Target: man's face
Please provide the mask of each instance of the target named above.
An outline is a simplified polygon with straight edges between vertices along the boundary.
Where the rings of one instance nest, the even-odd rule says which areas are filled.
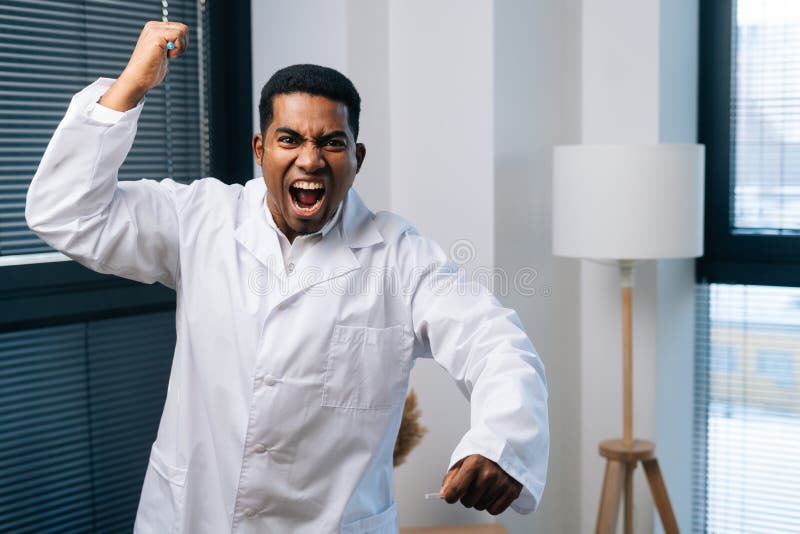
[[[273,97],[273,117],[264,134],[258,133],[253,138],[252,145],[255,157],[262,169],[267,188],[267,204],[279,229],[292,241],[298,235],[316,232],[331,218],[352,184],[365,156],[365,147],[360,143],[356,143],[347,121],[348,113],[346,105],[324,97],[302,93],[279,94]]]

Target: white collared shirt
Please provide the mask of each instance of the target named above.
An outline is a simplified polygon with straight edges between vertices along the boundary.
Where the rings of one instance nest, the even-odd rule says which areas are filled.
[[[344,198],[339,204],[333,216],[321,229],[315,232],[296,236],[294,240],[290,243],[287,237],[278,227],[267,204],[266,199],[267,191],[263,203],[266,220],[270,227],[276,232],[280,246],[283,262],[286,273],[290,275],[294,273],[296,266],[302,257],[311,247],[328,234],[337,224],[341,216],[341,212]]]

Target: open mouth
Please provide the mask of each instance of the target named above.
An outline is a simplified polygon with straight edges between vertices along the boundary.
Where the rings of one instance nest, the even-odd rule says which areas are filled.
[[[325,187],[323,182],[317,181],[300,180],[293,183],[289,188],[292,204],[300,216],[312,216],[318,211],[322,204],[325,196]]]

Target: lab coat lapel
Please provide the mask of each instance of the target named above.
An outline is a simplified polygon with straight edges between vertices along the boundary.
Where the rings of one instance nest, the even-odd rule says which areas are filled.
[[[367,207],[355,189],[351,188],[347,194],[343,214],[342,226],[344,234],[344,238],[351,249],[356,249],[369,247],[383,242],[383,237],[379,231],[374,220],[375,215]]]
[[[281,281],[285,280],[286,275],[277,234],[270,228],[266,218],[266,212],[263,206],[266,190],[266,186],[262,178],[256,178],[247,182],[243,190],[241,199],[240,218],[234,233],[235,239],[257,259],[266,269],[269,274]]]

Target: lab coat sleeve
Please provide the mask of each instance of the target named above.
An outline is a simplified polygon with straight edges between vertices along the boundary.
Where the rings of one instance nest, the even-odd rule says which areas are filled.
[[[116,275],[146,283],[159,282],[174,289],[179,275],[178,223],[176,193],[187,186],[168,180],[143,180],[118,182],[117,174],[133,143],[143,102],[127,112],[121,113],[102,108],[96,103],[115,80],[101,78],[74,96],[66,114],[54,134],[28,190],[25,215],[28,226],[50,246],[95,271]]]
[[[470,428],[455,449],[451,457],[449,467],[468,455],[479,454],[493,461],[523,485],[523,492],[511,507],[519,513],[530,513],[538,507],[545,484],[549,450],[547,387],[543,365],[514,311],[504,307],[479,283],[468,280],[463,270],[449,260],[435,243],[410,230],[404,236],[407,252],[405,260],[413,265],[411,310],[417,356],[431,356],[452,376],[463,393],[470,401]]]

